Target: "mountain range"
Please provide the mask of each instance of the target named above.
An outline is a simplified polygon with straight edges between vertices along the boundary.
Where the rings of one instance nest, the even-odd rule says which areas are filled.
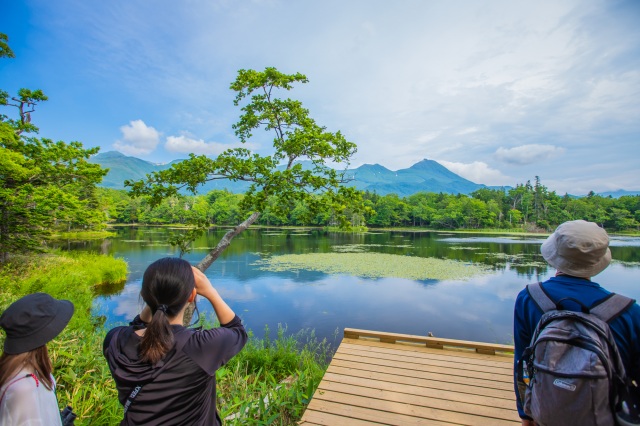
[[[383,195],[394,193],[403,197],[419,192],[439,192],[455,194],[459,193],[468,194],[480,188],[504,188],[474,183],[452,172],[445,167],[433,160],[424,159],[407,168],[394,171],[390,170],[379,164],[365,164],[361,166],[347,171],[346,176],[351,180],[347,185]],[[157,164],[125,155],[116,151],[109,151],[92,156],[89,161],[110,170],[103,180],[101,186],[116,189],[124,189],[124,180],[134,181],[143,179],[147,174],[169,168],[174,163],[182,160],[178,160],[164,164]],[[234,193],[244,192],[250,185],[246,182],[233,182],[226,180],[217,180],[206,183],[199,189],[198,193],[205,193],[214,189],[226,189]],[[617,197],[624,195],[640,195],[640,191],[619,191],[604,193],[598,195]]]

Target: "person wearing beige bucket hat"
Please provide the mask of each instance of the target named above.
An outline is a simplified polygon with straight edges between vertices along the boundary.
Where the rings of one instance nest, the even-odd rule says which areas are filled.
[[[608,234],[595,223],[582,220],[563,222],[541,245],[541,255],[556,271],[555,276],[541,283],[540,287],[549,299],[562,309],[579,312],[585,309],[590,309],[612,296],[612,293],[590,279],[608,268],[612,258]],[[640,306],[636,303],[632,303],[608,324],[614,336],[627,376],[640,384]],[[531,340],[537,326],[544,313],[530,293],[528,286],[517,295],[514,310],[514,359],[519,360]],[[525,414],[519,398],[516,398],[518,411],[524,425],[534,425],[533,420]],[[515,391],[518,396],[517,383],[514,378]]]
[[[61,416],[55,392],[55,381],[52,374],[52,367],[46,344],[60,334],[72,317],[75,307],[69,300],[58,300],[45,293],[35,293],[23,297],[12,303],[0,316],[0,326],[6,335],[3,347],[3,353],[0,357],[0,425],[59,425],[72,423],[75,416],[69,409],[64,412],[64,420]]]
[[[541,246],[541,252],[545,260],[559,271],[567,275],[588,278],[595,276],[607,268],[611,261],[611,253],[609,247],[609,238],[605,230],[594,223],[581,220],[562,223],[556,230]]]

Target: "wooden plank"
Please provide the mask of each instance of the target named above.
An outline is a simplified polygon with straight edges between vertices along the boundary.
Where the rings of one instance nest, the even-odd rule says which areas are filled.
[[[513,408],[509,409],[472,404],[467,402],[453,401],[437,398],[372,388],[328,381],[323,381],[318,388],[323,391],[332,391],[362,396],[370,398],[399,402],[426,407],[481,416],[486,418],[506,420],[520,422],[518,414]],[[317,392],[314,398],[324,398],[323,392]]]
[[[316,399],[314,397],[309,406],[314,403],[313,410],[348,417],[340,422],[334,423],[335,425],[352,424],[352,419],[389,425],[394,426],[417,425],[452,426],[454,423],[424,418],[419,418],[398,413],[393,413],[372,409],[359,407],[346,404]]]
[[[469,363],[455,359],[445,360],[434,358],[427,354],[419,356],[415,356],[411,354],[400,354],[373,352],[367,348],[359,349],[345,348],[335,353],[334,358],[343,359],[360,358],[363,362],[378,363],[393,363],[404,364],[408,370],[417,369],[422,369],[437,368],[453,370],[457,371],[459,375],[464,375],[468,372],[480,371],[503,377],[512,375],[513,365],[509,363],[498,366]]]
[[[480,393],[491,394],[492,396],[510,398],[516,395],[508,395],[513,389],[509,383],[503,382],[492,383],[490,380],[484,379],[473,380],[469,378],[462,381],[463,377],[458,376],[451,374],[449,378],[440,376],[443,374],[446,376],[446,369],[427,371],[413,371],[413,374],[398,374],[394,371],[390,372],[383,366],[378,365],[361,363],[360,365],[354,364],[350,364],[346,367],[344,360],[338,360],[330,365],[327,371],[332,371],[331,368],[339,369],[344,374],[362,377],[373,374],[381,380],[397,383],[413,384],[421,382],[423,386],[434,387],[441,387],[446,386],[458,389],[463,392],[467,389],[473,389],[477,388],[482,389],[474,392]],[[482,383],[485,386],[477,386]],[[436,373],[438,376],[431,376]],[[428,380],[429,376],[433,379]]]
[[[406,370],[399,367],[363,363],[356,360],[333,359],[332,366],[380,373],[384,373],[396,376],[400,376],[411,377],[422,380],[435,381],[459,384],[465,386],[471,386],[483,388],[498,389],[513,392],[513,382],[497,381],[492,380],[489,374],[483,375],[479,373],[472,376],[462,376],[454,374],[449,374],[446,369],[440,369],[427,371],[413,370]]]
[[[492,354],[496,352],[513,352],[515,348],[511,345],[495,344],[460,340],[402,334],[347,328],[344,329],[344,338],[358,339],[363,337],[379,339],[384,342],[391,343],[399,341],[422,343],[426,345],[440,347],[449,346],[473,349],[482,353]]]
[[[359,426],[374,424],[399,425],[489,425],[504,426],[521,424],[517,414],[512,381],[513,357],[511,346],[353,329],[345,329],[345,336],[299,424],[307,426],[353,424]]]
[[[422,383],[425,381],[403,379],[399,378],[396,382],[390,375],[353,372],[355,374],[349,374],[348,369],[330,367],[323,379],[329,381],[392,391],[455,401],[472,403],[478,405],[492,406],[509,409],[515,408],[515,395],[513,391],[509,392],[482,388],[479,394],[477,388],[462,386],[439,382]]]
[[[499,367],[512,367],[513,361],[513,356],[491,355],[479,354],[475,352],[433,349],[417,346],[410,346],[398,344],[386,344],[375,341],[363,340],[343,339],[337,351],[353,349],[368,350],[375,353],[406,354],[404,355],[419,357],[428,357],[433,359],[446,360],[452,360],[458,362]]]
[[[378,423],[372,420],[362,420],[355,418],[349,418],[341,414],[335,414],[330,412],[320,411],[313,409],[307,408],[300,423],[301,425],[316,424],[324,426],[335,426],[340,425],[359,426],[380,425],[384,423]],[[314,423],[307,423],[307,421],[312,422]]]
[[[482,416],[443,409],[440,407],[435,408],[430,406],[415,405],[404,401],[400,402],[386,399],[377,399],[362,396],[331,391],[327,391],[315,396],[318,400],[329,401],[339,404],[355,406],[372,410],[382,411],[391,414],[412,417],[416,418],[416,422],[419,420],[427,419],[431,421],[439,421],[457,424],[458,425],[473,425],[487,423],[487,418]],[[491,426],[511,426],[520,422],[513,419],[509,420],[491,418]]]
[[[343,350],[334,354],[334,359],[360,362],[369,364],[395,366],[406,370],[410,372],[415,371],[426,371],[441,372],[458,376],[469,377],[483,378],[488,380],[512,383],[512,375],[513,367],[510,365],[502,367],[485,366],[474,364],[470,364],[447,361],[433,360],[427,357],[415,357],[389,354],[373,353],[365,351],[351,350]]]

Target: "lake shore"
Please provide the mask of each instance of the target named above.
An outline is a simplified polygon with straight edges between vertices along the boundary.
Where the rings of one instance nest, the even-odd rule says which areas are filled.
[[[551,232],[544,231],[536,232],[532,232],[521,229],[500,229],[492,228],[486,229],[470,228],[448,229],[438,229],[415,227],[368,227],[367,231],[361,233],[382,231],[387,232],[403,232],[426,233],[430,232],[439,233],[455,233],[459,234],[470,233],[501,235],[536,236],[549,236]],[[192,227],[188,225],[178,224],[142,224],[134,223],[132,224],[109,224],[108,228],[148,227],[154,227],[172,229],[191,229]],[[271,229],[294,230],[325,230],[324,226],[288,226],[260,225],[252,224],[250,229]],[[607,231],[609,235],[640,237],[640,230],[627,230],[617,232]],[[212,225],[209,229],[230,229],[234,226],[226,225]],[[351,231],[341,231],[333,229],[326,232],[353,232]],[[76,234],[82,235],[81,231]]]

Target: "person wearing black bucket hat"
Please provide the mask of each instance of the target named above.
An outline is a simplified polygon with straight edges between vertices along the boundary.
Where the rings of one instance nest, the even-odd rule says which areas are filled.
[[[26,296],[12,303],[0,316],[0,326],[6,334],[3,351],[0,357],[0,425],[40,424],[45,425],[61,425],[62,423],[55,393],[55,381],[52,375],[52,366],[47,350],[46,344],[57,336],[66,326],[73,315],[74,307],[69,300],[58,300],[45,293],[34,293]]]
[[[611,297],[612,293],[590,279],[605,270],[609,265],[612,259],[607,232],[595,223],[582,220],[563,222],[544,242],[541,247],[541,254],[548,264],[556,269],[556,275],[541,283],[540,287],[547,297],[566,310],[581,312],[584,308],[589,310]],[[608,323],[613,335],[628,378],[640,384],[640,306],[636,303],[631,303],[617,316]],[[529,288],[525,288],[517,295],[514,311],[514,360],[520,360],[525,349],[530,343],[537,325],[544,313],[529,292]],[[520,398],[516,398],[518,411],[524,425],[534,425],[533,421],[524,413]],[[618,424],[640,424],[635,422],[625,423],[618,419]],[[518,396],[517,382],[516,381],[515,390]],[[638,393],[638,388],[629,389]],[[640,395],[632,395],[637,399]]]

